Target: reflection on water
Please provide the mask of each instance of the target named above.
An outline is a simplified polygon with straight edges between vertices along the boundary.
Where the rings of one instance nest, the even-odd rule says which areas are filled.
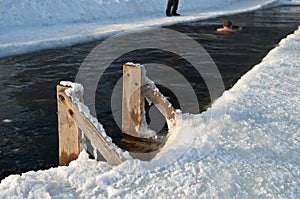
[[[12,173],[19,173],[34,169],[43,169],[58,165],[58,152],[56,106],[55,87],[60,80],[69,80],[74,81],[78,68],[86,56],[100,41],[65,48],[48,50],[23,55],[0,59],[0,83],[1,87],[0,92],[0,141],[0,180]],[[230,16],[236,26],[244,26],[244,31],[227,35],[217,34],[214,30],[222,24],[226,17],[175,25],[168,27],[186,34],[200,43],[209,53],[219,68],[226,88],[230,88],[239,78],[256,64],[260,62],[270,49],[274,48],[282,38],[291,33],[299,26],[300,16],[300,7],[283,7]],[[210,99],[205,85],[200,75],[194,72],[186,61],[174,54],[158,50],[139,50],[127,54],[117,59],[107,70],[98,85],[96,100],[97,115],[111,136],[117,141],[119,137],[119,131],[112,119],[110,105],[111,94],[115,84],[122,73],[122,63],[129,61],[143,63],[158,63],[171,66],[182,73],[188,80],[197,93],[197,97],[201,104],[200,110],[205,110],[210,103]],[[176,106],[176,99],[171,99]],[[173,95],[167,91],[166,95]]]

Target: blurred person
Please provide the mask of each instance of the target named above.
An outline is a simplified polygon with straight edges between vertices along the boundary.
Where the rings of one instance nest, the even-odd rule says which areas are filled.
[[[166,16],[170,17],[171,16],[179,16],[181,15],[177,13],[178,6],[179,2],[179,0],[168,0],[168,2],[166,12]]]
[[[233,24],[230,20],[227,20],[223,23],[223,27],[217,28],[217,30],[215,31],[220,32],[236,32],[242,30],[243,27],[240,27],[236,29],[233,29]]]

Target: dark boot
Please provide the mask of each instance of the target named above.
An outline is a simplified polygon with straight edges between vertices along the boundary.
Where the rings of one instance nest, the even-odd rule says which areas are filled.
[[[171,9],[173,2],[173,0],[168,0],[166,12],[166,16],[171,16]]]
[[[172,16],[179,16],[181,15],[177,13],[178,6],[179,0],[173,0],[172,14]]]

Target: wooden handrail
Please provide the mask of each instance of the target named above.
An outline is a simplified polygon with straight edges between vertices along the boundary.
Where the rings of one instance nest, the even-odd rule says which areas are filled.
[[[113,165],[117,165],[131,157],[124,155],[121,149],[111,142],[111,138],[108,138],[105,131],[100,123],[88,113],[81,111],[82,107],[84,107],[83,100],[83,90],[75,91],[68,87],[70,85],[57,85],[57,92],[58,119],[59,141],[59,165],[68,165],[73,160],[77,159],[80,152],[79,139],[79,132],[82,132],[91,143],[94,148],[98,151],[107,162]],[[127,144],[134,140],[130,136],[136,137],[140,142],[140,146],[144,146],[146,153],[134,151],[130,154],[135,157],[145,160],[150,160],[155,156],[159,149],[164,143],[160,142],[149,144],[146,139],[141,139],[143,133],[141,127],[143,125],[147,125],[145,119],[144,98],[146,98],[154,104],[166,119],[168,126],[176,124],[177,113],[167,98],[163,96],[152,82],[148,80],[145,74],[145,70],[142,65],[128,64],[123,65],[123,82],[122,115],[122,133],[130,135],[128,138],[124,135],[123,137],[127,138]],[[155,146],[157,150],[150,150]]]
[[[102,135],[106,132],[100,132],[86,117],[78,108],[76,104],[66,95],[65,90],[69,88],[59,85],[57,86],[58,116],[59,120],[58,124],[59,132],[59,153],[60,165],[67,165],[71,161],[77,159],[79,154],[78,127],[82,131],[87,138],[91,141],[93,146],[98,150],[107,162],[113,165],[117,165],[124,161],[125,159],[121,157],[117,152],[113,150],[111,144],[113,143],[108,143]],[[65,143],[69,141],[69,144]]]
[[[176,112],[172,105],[158,90],[159,89],[154,89],[152,85],[146,84],[148,85],[144,85],[142,90],[143,94],[143,96],[147,98],[149,100],[155,105],[165,118],[168,121],[172,121],[172,123],[176,121]]]

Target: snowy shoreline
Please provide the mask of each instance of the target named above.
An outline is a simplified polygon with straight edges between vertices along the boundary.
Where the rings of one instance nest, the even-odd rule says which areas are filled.
[[[185,2],[181,2],[179,8],[183,16],[179,17],[165,17],[164,12],[166,2],[154,0],[149,1],[141,0],[135,0],[127,1],[123,0],[115,1],[114,0],[106,1],[89,0],[89,4],[81,1],[71,4],[67,0],[45,1],[42,3],[36,0],[20,3],[10,0],[0,4],[0,10],[2,10],[2,15],[0,21],[0,58],[46,49],[64,47],[87,42],[107,37],[123,31],[134,30],[139,30],[151,27],[158,27],[171,24],[213,18],[223,15],[227,15],[251,11],[267,7],[278,5],[282,5],[294,2],[285,0],[274,0],[264,1],[260,0],[250,1],[232,0],[220,1],[216,0],[212,1],[206,1],[200,4],[197,0],[193,0]],[[124,8],[128,8],[125,13],[123,12]],[[300,3],[296,1],[294,3]]]

